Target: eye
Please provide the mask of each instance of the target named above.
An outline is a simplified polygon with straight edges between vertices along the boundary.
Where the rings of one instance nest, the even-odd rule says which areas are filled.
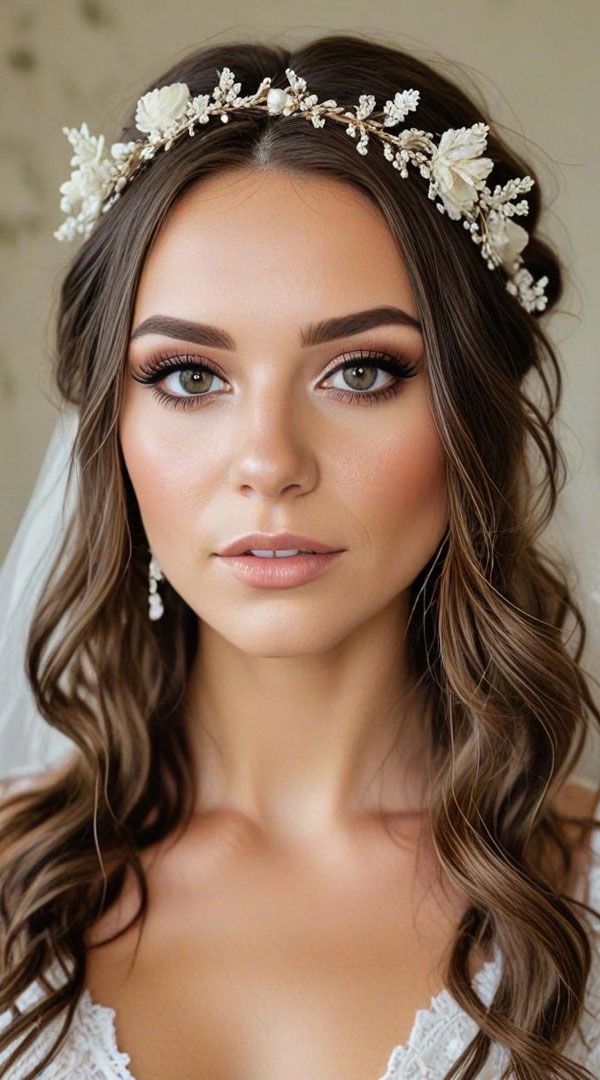
[[[210,361],[203,359],[202,363],[195,356],[184,357],[161,353],[139,366],[140,375],[133,374],[132,378],[139,383],[152,386],[153,392],[161,403],[168,407],[175,408],[199,407],[205,403],[204,399],[214,396],[212,384],[215,378],[224,384],[224,381]],[[160,381],[169,388],[167,393],[157,385]]]
[[[195,364],[188,366],[181,366],[174,369],[161,380],[172,395],[177,396],[182,390],[185,396],[189,395],[196,396],[205,396],[209,390],[215,390],[213,383],[215,379],[223,383],[223,379],[210,369],[201,365]]]
[[[395,396],[400,392],[402,381],[417,374],[417,365],[397,357],[375,351],[361,350],[352,358],[348,358],[329,373],[326,380],[339,376],[342,385],[333,388],[332,395],[342,400],[370,405]],[[382,384],[378,382],[378,370],[394,376]]]
[[[398,395],[403,381],[417,374],[419,366],[400,357],[372,350],[360,350],[347,357],[327,374],[322,382],[339,376],[340,385],[325,389],[335,398],[352,403],[371,405]],[[174,408],[198,408],[219,397],[221,393],[214,390],[213,381],[225,382],[210,360],[160,354],[151,358],[139,368],[141,374],[131,376],[136,382],[152,386],[154,394],[163,405]],[[377,371],[385,372],[393,377],[381,385]],[[167,386],[167,392],[158,386],[159,381]]]

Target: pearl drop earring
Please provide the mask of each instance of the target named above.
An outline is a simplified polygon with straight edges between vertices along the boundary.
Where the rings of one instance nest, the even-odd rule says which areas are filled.
[[[164,610],[163,600],[158,592],[158,581],[165,579],[156,558],[150,550],[149,575],[149,616],[150,620],[155,621],[162,617]]]

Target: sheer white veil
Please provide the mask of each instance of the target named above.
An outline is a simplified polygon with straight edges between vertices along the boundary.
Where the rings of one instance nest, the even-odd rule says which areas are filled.
[[[1,660],[0,739],[0,780],[12,773],[32,772],[52,766],[73,750],[74,743],[47,723],[38,711],[25,671],[25,647],[34,609],[48,572],[61,544],[76,497],[73,482],[67,484],[68,465],[78,425],[78,412],[69,407],[60,412],[31,496],[0,571],[0,656]]]

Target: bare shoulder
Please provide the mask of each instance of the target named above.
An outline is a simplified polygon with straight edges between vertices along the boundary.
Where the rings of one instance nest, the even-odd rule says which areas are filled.
[[[597,811],[597,804],[599,796],[599,789],[586,781],[575,779],[565,782],[555,802],[554,807],[559,813],[569,817],[594,817]]]
[[[571,778],[563,786],[554,803],[554,808],[561,818],[561,829],[573,852],[573,861],[571,881],[565,892],[579,896],[582,890],[585,894],[585,883],[588,877],[592,858],[592,842],[593,826],[585,827],[565,819],[592,818],[600,818],[599,792],[597,787],[592,786],[589,782]]]

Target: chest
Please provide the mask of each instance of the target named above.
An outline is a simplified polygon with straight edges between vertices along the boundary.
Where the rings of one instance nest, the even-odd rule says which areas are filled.
[[[130,1072],[141,1080],[253,1080],[325,1080],[343,1075],[346,1080],[381,1080],[393,1047],[408,1040],[418,1008],[427,1008],[442,986],[442,965],[464,904],[458,895],[440,895],[426,867],[419,869],[416,852],[365,848],[361,858],[333,848],[309,859],[266,852],[233,831],[160,858],[146,867],[150,892],[148,916],[135,954],[138,930],[129,931],[111,944],[89,950],[86,983],[94,1000],[115,1009],[118,1048],[131,1054]],[[126,891],[120,904],[93,928],[92,940],[107,937],[135,911],[134,894]]]

